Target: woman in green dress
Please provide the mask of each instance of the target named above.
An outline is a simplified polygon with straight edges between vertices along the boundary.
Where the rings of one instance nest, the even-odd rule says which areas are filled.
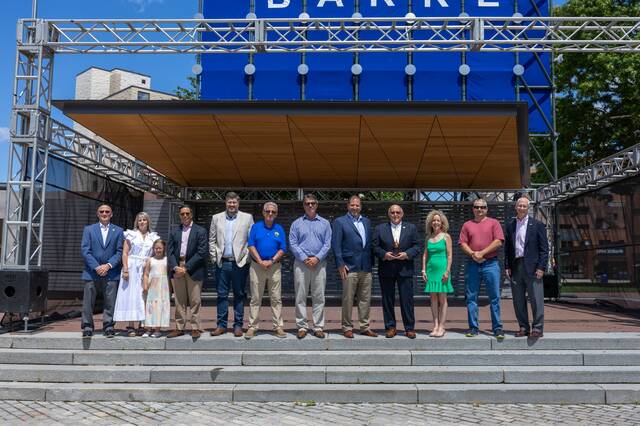
[[[452,260],[452,240],[448,232],[449,226],[447,218],[441,211],[433,210],[428,215],[426,221],[426,229],[427,239],[423,256],[422,269],[422,276],[426,283],[425,292],[430,293],[431,307],[434,325],[433,331],[429,335],[433,337],[442,337],[445,333],[445,323],[448,304],[447,299],[447,293],[453,293],[450,275]]]

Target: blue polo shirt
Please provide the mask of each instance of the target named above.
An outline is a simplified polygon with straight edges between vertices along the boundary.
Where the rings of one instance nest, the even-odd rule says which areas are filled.
[[[252,226],[249,234],[248,245],[249,247],[254,246],[263,260],[269,260],[273,258],[279,249],[286,253],[286,239],[284,230],[281,225],[276,223],[270,228],[267,227],[264,221],[259,221]]]

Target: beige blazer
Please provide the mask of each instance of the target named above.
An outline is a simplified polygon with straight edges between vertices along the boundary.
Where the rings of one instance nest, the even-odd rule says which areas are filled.
[[[233,252],[237,265],[240,267],[244,266],[249,260],[249,256],[247,244],[250,229],[254,223],[252,215],[239,211],[233,225],[233,240],[232,244]],[[209,252],[212,263],[218,266],[221,266],[224,251],[226,230],[225,228],[226,222],[226,212],[222,212],[212,216],[209,235]]]

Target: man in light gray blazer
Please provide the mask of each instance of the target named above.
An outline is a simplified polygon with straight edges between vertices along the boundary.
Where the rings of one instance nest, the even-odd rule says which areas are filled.
[[[243,322],[245,286],[250,264],[250,259],[247,244],[250,229],[254,222],[252,215],[239,211],[240,198],[236,192],[228,192],[225,197],[226,211],[213,215],[209,235],[209,251],[215,270],[215,275],[217,286],[217,328],[211,332],[211,336],[219,336],[227,332],[229,289],[233,290],[234,317],[233,332],[235,337],[243,337]]]

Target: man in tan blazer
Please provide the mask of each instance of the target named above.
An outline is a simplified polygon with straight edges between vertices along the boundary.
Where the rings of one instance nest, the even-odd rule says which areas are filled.
[[[243,321],[245,290],[245,285],[250,264],[250,259],[247,244],[250,229],[254,222],[252,215],[239,211],[240,198],[236,192],[228,192],[225,197],[226,211],[213,215],[209,235],[209,251],[215,270],[215,275],[217,286],[217,328],[211,332],[211,336],[219,336],[227,332],[229,290],[233,289],[234,299],[234,321],[233,328],[234,336],[243,337]]]

